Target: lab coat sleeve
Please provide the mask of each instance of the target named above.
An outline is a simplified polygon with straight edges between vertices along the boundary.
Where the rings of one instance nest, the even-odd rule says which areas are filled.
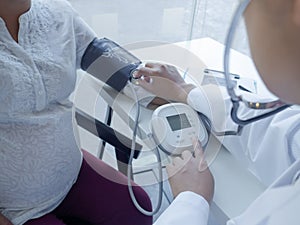
[[[285,171],[296,159],[300,157],[299,147],[300,143],[300,110],[299,106],[293,106],[273,116],[245,126],[241,136],[229,136],[219,138],[223,144],[235,157],[241,164],[245,166],[265,185],[269,185]],[[201,112],[211,119],[212,124],[217,131],[232,130],[236,130],[237,127],[231,119],[230,112],[232,104],[229,97],[226,93],[226,89],[217,88],[212,85],[208,85],[193,90],[189,93],[188,100],[188,104],[198,111]],[[239,115],[242,118],[252,117],[258,114],[258,110],[250,110],[241,104]],[[257,99],[261,98],[256,96]]]
[[[209,206],[206,200],[201,196],[192,192],[187,191],[179,194],[171,204],[162,214],[156,221],[153,225],[181,225],[185,224],[192,225],[207,225],[208,218],[209,212]]]

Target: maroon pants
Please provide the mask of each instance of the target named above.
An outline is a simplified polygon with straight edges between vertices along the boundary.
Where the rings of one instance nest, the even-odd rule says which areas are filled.
[[[124,175],[115,170],[87,152],[83,151],[84,158],[80,172],[76,182],[63,201],[54,211],[39,218],[31,220],[25,223],[25,225],[101,225],[99,224],[108,225],[152,225],[152,217],[149,217],[142,214],[136,209],[132,202],[128,192],[127,179]],[[151,210],[151,203],[149,197],[141,187],[134,185],[134,192],[140,204],[147,210]]]

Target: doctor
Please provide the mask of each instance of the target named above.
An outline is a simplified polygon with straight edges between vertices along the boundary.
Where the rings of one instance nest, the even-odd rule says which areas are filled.
[[[240,10],[245,10],[244,16],[248,33],[251,52],[256,66],[263,80],[269,89],[284,102],[294,105],[277,114],[244,127],[241,136],[226,140],[233,146],[229,148],[238,159],[245,162],[250,171],[254,174],[265,184],[269,186],[265,192],[253,202],[243,214],[228,221],[227,225],[266,225],[299,224],[300,188],[300,124],[300,110],[298,106],[300,101],[300,0],[246,0],[241,3]],[[185,152],[181,158],[175,158],[172,165],[167,168],[173,193],[176,198],[170,206],[155,223],[155,225],[179,224],[200,225],[207,224],[209,205],[213,192],[213,179],[208,169],[199,169],[205,167],[200,147],[198,146],[194,157]],[[176,70],[171,66],[149,63],[136,74],[137,78],[142,75],[146,78],[139,83],[145,88],[163,98],[174,101],[186,102],[195,109],[209,116],[211,115],[210,109],[218,109],[218,101],[207,87],[197,88],[185,83]],[[229,127],[234,124],[229,115],[232,103],[229,97],[225,97],[224,100],[228,114],[226,116]],[[245,115],[249,118],[258,114],[240,104],[239,115]],[[168,93],[164,90],[174,90]],[[164,80],[172,82],[160,82]]]

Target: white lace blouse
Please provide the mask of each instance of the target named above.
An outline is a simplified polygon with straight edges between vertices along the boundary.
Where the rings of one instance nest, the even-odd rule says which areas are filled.
[[[31,218],[38,217],[51,211],[61,202],[75,182],[81,166],[82,156],[74,136],[72,118],[72,105],[67,99],[74,89],[76,80],[76,69],[80,64],[81,58],[88,44],[94,39],[95,35],[83,21],[74,11],[68,2],[64,0],[32,0],[31,9],[20,17],[19,44],[13,40],[6,27],[4,22],[0,17],[0,211],[15,224],[22,224]]]

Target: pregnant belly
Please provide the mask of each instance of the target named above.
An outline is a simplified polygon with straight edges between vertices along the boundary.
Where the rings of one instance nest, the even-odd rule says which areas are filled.
[[[13,123],[7,124],[0,124],[0,208],[23,208],[34,207],[44,203],[69,190],[70,187],[76,179],[81,165],[81,153],[76,143],[73,133],[73,127],[70,114],[68,113],[58,118],[52,119],[42,124]]]

